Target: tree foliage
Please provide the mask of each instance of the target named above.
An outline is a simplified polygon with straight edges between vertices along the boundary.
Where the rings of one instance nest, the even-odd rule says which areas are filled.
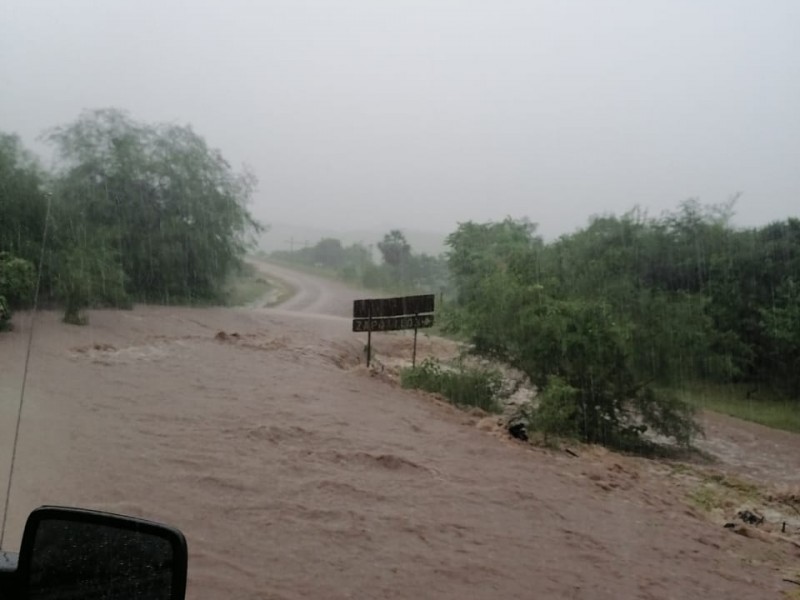
[[[272,256],[277,259],[301,265],[327,269],[334,272],[344,280],[361,285],[367,288],[400,293],[427,292],[443,292],[449,285],[447,264],[445,258],[415,253],[400,230],[392,230],[377,244],[383,261],[377,264],[373,258],[371,250],[361,243],[344,246],[339,239],[325,237],[314,245],[293,251],[281,251],[273,252]]]
[[[46,211],[47,199],[44,191],[45,175],[33,156],[25,150],[17,137],[0,133],[0,329],[8,329],[13,310],[29,306],[32,300],[35,278],[34,262],[39,257]]]
[[[411,254],[411,247],[404,235],[400,230],[392,230],[384,236],[383,240],[378,243],[378,248],[383,258],[384,263],[393,267],[399,268],[406,264]]]
[[[30,261],[16,257],[7,252],[0,252],[0,295],[4,296],[8,304],[16,308],[28,306],[32,302],[35,283],[35,270],[33,265]]]
[[[448,323],[470,338],[477,352],[504,360],[528,374],[541,391],[538,413],[529,415],[541,428],[573,432],[590,441],[624,444],[638,437],[644,427],[686,444],[696,431],[688,406],[660,391],[685,381],[747,382],[778,388],[796,396],[800,391],[800,261],[800,223],[795,218],[756,229],[734,229],[730,224],[732,204],[707,207],[690,200],[673,212],[654,220],[635,210],[622,216],[593,217],[588,226],[545,245],[530,222],[509,220],[487,224],[463,223],[449,238],[448,262],[456,291],[457,316]]]
[[[219,301],[226,273],[238,265],[245,248],[247,231],[259,228],[245,208],[255,184],[251,174],[235,174],[219,152],[211,149],[191,128],[172,125],[151,126],[135,122],[119,111],[103,110],[84,114],[76,122],[51,132],[48,139],[55,145],[63,165],[58,182],[58,195],[69,208],[64,230],[73,248],[79,241],[74,234],[83,222],[91,222],[96,253],[106,255],[115,253],[123,275],[121,281],[127,294],[135,300],[165,302]]]
[[[24,149],[18,137],[0,132],[0,252],[5,252],[33,263],[38,261],[45,219],[47,200],[44,189],[46,175],[34,157]]]
[[[29,305],[32,299],[35,283],[35,271],[33,266],[29,261],[14,256],[7,252],[0,252],[0,330],[8,329],[13,309]]]
[[[226,276],[238,266],[250,241],[249,234],[260,229],[246,208],[256,182],[250,173],[236,173],[222,156],[188,126],[146,124],[135,121],[121,111],[110,109],[85,112],[75,122],[50,131],[46,138],[55,148],[60,165],[55,173],[46,176],[14,136],[0,135],[0,204],[4,218],[0,222],[0,250],[38,264],[47,210],[46,188],[51,195],[52,203],[46,254],[42,269],[42,291],[49,299],[65,306],[67,321],[82,322],[81,310],[92,305],[126,306],[135,301],[170,303],[222,301]]]

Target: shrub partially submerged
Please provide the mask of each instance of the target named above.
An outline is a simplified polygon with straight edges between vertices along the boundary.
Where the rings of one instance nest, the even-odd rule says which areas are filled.
[[[401,371],[401,385],[406,388],[414,388],[440,394],[456,405],[461,406],[477,407],[488,412],[498,412],[500,408],[500,400],[504,394],[503,376],[498,370],[479,367],[468,367],[459,362],[454,369],[444,367],[436,360],[428,358],[415,368],[406,368]]]
[[[650,431],[686,447],[700,429],[693,419],[691,406],[675,397],[659,392],[641,379],[635,360],[642,345],[634,325],[620,319],[611,304],[593,299],[565,299],[557,285],[531,284],[531,262],[512,254],[500,262],[503,268],[490,265],[480,274],[465,276],[459,318],[454,320],[472,342],[475,353],[504,363],[524,373],[539,391],[539,403],[526,411],[528,429],[626,449],[648,443],[644,433]],[[458,272],[458,237],[450,237],[455,249],[450,264]],[[471,270],[474,266],[471,254],[462,258]]]
[[[625,342],[627,332],[616,324],[609,311],[600,303],[560,301],[540,296],[539,301],[521,310],[527,335],[535,339],[519,345],[516,353],[505,355],[509,362],[523,366],[540,392],[538,405],[527,412],[529,429],[557,435],[577,437],[588,443],[598,443],[619,448],[634,449],[653,439],[642,435],[647,432],[669,439],[682,446],[689,446],[693,437],[702,430],[694,420],[694,410],[689,404],[672,395],[657,390],[648,383],[639,381],[633,371]]]
[[[554,377],[539,396],[537,404],[524,407],[519,416],[525,423],[528,429],[542,432],[544,436],[573,437],[625,450],[641,449],[652,443],[653,435],[671,439],[680,446],[688,447],[696,434],[701,433],[701,429],[694,420],[694,411],[688,404],[671,395],[645,387],[635,390],[630,396],[619,399],[599,393],[595,390],[582,390],[572,386],[561,378]]]
[[[29,261],[14,256],[7,252],[0,252],[0,330],[9,329],[12,310],[30,305],[33,295],[35,280],[35,269]]]

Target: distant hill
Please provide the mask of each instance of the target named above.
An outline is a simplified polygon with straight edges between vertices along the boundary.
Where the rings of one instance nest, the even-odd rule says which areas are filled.
[[[339,239],[344,245],[360,243],[366,246],[376,245],[388,231],[375,231],[361,230],[345,231],[330,229],[325,229],[281,223],[269,223],[269,230],[260,236],[258,244],[259,249],[269,252],[302,248],[305,245],[312,246],[322,239],[327,237]],[[400,228],[415,253],[424,253],[437,256],[446,250],[445,239],[447,234],[434,232],[427,232]]]

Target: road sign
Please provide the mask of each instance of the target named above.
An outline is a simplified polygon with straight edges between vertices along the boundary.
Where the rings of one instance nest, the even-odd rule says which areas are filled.
[[[391,331],[432,327],[434,323],[434,314],[420,315],[396,317],[386,317],[374,319],[358,318],[353,320],[353,332],[384,331]]]
[[[434,312],[434,294],[375,299],[354,300],[353,318],[368,318],[387,317],[422,314]]]
[[[412,367],[416,364],[416,355],[417,329],[434,326],[435,297],[433,294],[375,299],[363,299],[354,301],[353,315],[353,332],[368,332],[367,349],[367,367],[371,363],[371,335],[373,331],[394,331],[406,329],[414,329],[414,342],[412,358]]]

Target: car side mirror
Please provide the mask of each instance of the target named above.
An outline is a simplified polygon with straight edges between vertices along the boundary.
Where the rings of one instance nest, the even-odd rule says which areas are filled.
[[[17,597],[28,600],[184,600],[187,574],[187,548],[184,536],[177,529],[136,518],[89,510],[46,506],[33,511],[27,520],[19,553],[16,577]]]

